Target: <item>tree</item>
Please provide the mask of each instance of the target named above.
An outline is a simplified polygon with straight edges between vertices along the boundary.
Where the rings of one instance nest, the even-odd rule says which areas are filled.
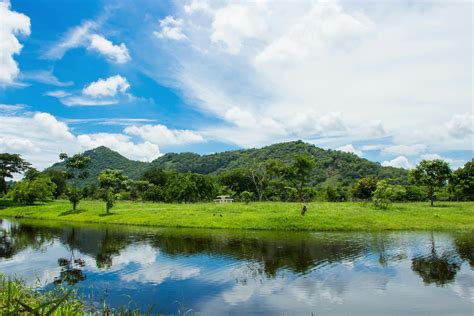
[[[248,171],[248,173],[257,193],[258,199],[260,201],[262,201],[265,189],[268,183],[268,175],[269,177],[267,165],[263,162],[254,162],[250,167]]]
[[[376,190],[377,186],[378,178],[374,176],[369,176],[360,179],[356,182],[352,188],[352,197],[363,200],[370,200],[374,191]]]
[[[98,177],[101,189],[103,189],[102,196],[103,199],[106,203],[106,212],[108,215],[111,208],[112,208],[115,202],[115,194],[119,192],[123,186],[123,184],[128,178],[122,174],[122,171],[116,170],[106,169],[101,172]]]
[[[250,200],[251,202],[254,196],[253,192],[245,191],[244,191],[240,193],[240,200],[246,204],[249,204]]]
[[[90,157],[85,156],[82,154],[76,154],[70,158],[66,153],[60,153],[59,158],[65,162],[66,170],[66,177],[72,180],[72,187],[68,189],[66,193],[73,207],[73,211],[75,211],[78,204],[82,197],[82,192],[78,189],[76,179],[84,179],[88,174],[84,170],[90,162]]]
[[[465,164],[464,167],[458,169],[453,172],[451,177],[449,181],[449,190],[454,199],[459,200],[465,200],[474,201],[474,161],[470,161]]]
[[[13,174],[18,173],[24,172],[30,168],[31,164],[27,162],[18,154],[0,153],[0,193],[7,194],[7,187],[5,178],[13,178]]]
[[[374,204],[375,208],[384,209],[389,208],[394,201],[403,199],[405,193],[405,189],[401,186],[397,185],[390,185],[387,180],[382,180],[377,182],[376,190],[373,193],[372,200]]]
[[[53,182],[56,184],[56,189],[54,193],[54,198],[56,199],[66,193],[67,186],[66,181],[66,175],[64,171],[55,169],[49,169],[45,171],[43,171],[43,174],[47,175],[51,180]]]
[[[53,193],[56,189],[56,185],[52,182],[50,178],[44,175],[40,175],[30,180],[26,179],[19,181],[8,194],[6,198],[10,198],[14,201],[19,203],[32,204],[36,201],[46,202],[53,198]]]
[[[311,173],[315,169],[315,164],[308,155],[299,155],[295,157],[294,162],[286,169],[284,173],[287,180],[291,183],[293,187],[296,191],[299,201],[304,204],[306,195],[305,196],[306,187],[309,182]],[[303,205],[302,210],[302,216],[307,211],[306,205]]]
[[[428,198],[430,201],[431,206],[433,206],[435,197],[435,190],[441,188],[445,186],[451,174],[451,171],[448,164],[444,161],[439,159],[433,160],[422,160],[414,169],[409,172],[409,178],[411,182],[418,185],[422,185],[427,187]]]

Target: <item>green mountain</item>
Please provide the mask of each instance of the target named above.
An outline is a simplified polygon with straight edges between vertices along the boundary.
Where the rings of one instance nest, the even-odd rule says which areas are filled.
[[[154,166],[166,170],[176,170],[181,172],[185,172],[189,171],[204,174],[218,174],[221,172],[239,168],[246,168],[259,161],[265,161],[269,159],[278,159],[290,164],[296,155],[303,154],[307,154],[315,160],[316,164],[314,174],[317,178],[317,182],[338,183],[345,185],[349,185],[353,183],[358,179],[369,175],[373,175],[383,178],[396,178],[401,183],[407,182],[407,172],[405,169],[381,166],[380,163],[373,162],[350,153],[347,153],[335,150],[327,150],[319,148],[314,145],[298,141],[275,144],[257,149],[237,150],[211,154],[207,155],[200,155],[193,153],[170,153],[158,158],[151,163]]]
[[[90,150],[84,152],[84,155],[90,157],[91,161],[86,169],[88,176],[84,179],[78,181],[78,185],[82,186],[89,183],[97,182],[97,178],[101,171],[105,169],[115,169],[122,170],[125,175],[133,179],[136,179],[142,176],[146,169],[150,167],[150,163],[131,160],[112,150],[104,146],[101,146],[94,149]],[[59,162],[52,165],[49,169],[58,169],[63,170],[65,169],[64,162]]]
[[[80,184],[95,182],[101,170],[109,168],[122,170],[124,174],[133,179],[139,178],[147,168],[156,167],[165,170],[176,170],[182,172],[191,172],[215,175],[225,171],[240,168],[246,168],[257,162],[272,159],[278,159],[290,163],[297,154],[307,154],[315,160],[316,166],[314,173],[314,179],[316,183],[338,183],[344,185],[351,185],[358,179],[369,175],[373,175],[383,178],[395,178],[401,183],[407,182],[407,171],[403,169],[390,167],[384,167],[379,164],[357,156],[353,154],[332,150],[327,150],[299,141],[276,144],[257,149],[236,150],[204,155],[192,153],[168,153],[149,163],[130,160],[116,152],[102,146],[84,153],[87,156],[91,157],[91,162],[88,168],[89,176]],[[51,168],[60,169],[64,168],[64,163],[56,163]]]

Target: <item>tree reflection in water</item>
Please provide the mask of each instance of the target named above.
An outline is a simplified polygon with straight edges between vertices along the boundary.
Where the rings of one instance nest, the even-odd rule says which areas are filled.
[[[386,268],[389,263],[408,259],[409,248],[396,243],[399,238],[396,234],[344,233],[248,232],[240,232],[170,229],[120,228],[110,226],[87,226],[78,228],[68,227],[46,227],[35,224],[14,223],[0,232],[0,258],[11,258],[28,247],[39,249],[57,240],[67,247],[69,253],[67,257],[62,257],[57,260],[62,270],[54,282],[59,283],[76,284],[86,279],[85,270],[85,260],[77,257],[77,253],[92,258],[99,269],[110,269],[123,250],[132,245],[146,244],[171,257],[199,255],[208,255],[232,258],[249,262],[247,272],[238,282],[245,282],[245,278],[275,277],[280,270],[288,270],[298,274],[306,273],[324,265],[352,261],[372,253],[378,257],[378,262],[382,268]],[[454,280],[463,260],[474,266],[474,238],[472,234],[452,234],[453,239],[449,251],[439,252],[432,234],[430,241],[431,250],[428,254],[411,258],[411,269],[419,275],[425,284],[446,285]]]
[[[454,281],[456,275],[460,268],[460,262],[458,262],[457,258],[451,254],[445,253],[440,255],[437,253],[433,233],[431,232],[430,242],[431,240],[431,250],[430,254],[423,256],[417,256],[412,259],[412,270],[420,276],[425,284],[435,284],[438,286],[443,286]]]
[[[70,253],[68,258],[58,258],[58,264],[61,268],[59,277],[56,277],[54,281],[55,284],[61,284],[65,283],[69,285],[74,285],[81,281],[85,281],[86,277],[85,273],[82,271],[85,266],[85,261],[80,258],[76,258],[74,253],[75,243],[76,245],[75,238],[76,230],[73,228],[69,234],[67,240],[68,240],[67,247]]]

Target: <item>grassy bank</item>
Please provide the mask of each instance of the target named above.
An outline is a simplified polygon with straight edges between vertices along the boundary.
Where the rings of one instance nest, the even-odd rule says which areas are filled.
[[[169,204],[130,202],[126,201],[118,202],[109,215],[105,215],[105,204],[100,201],[82,201],[74,214],[68,201],[55,201],[44,205],[22,206],[13,206],[0,210],[0,217],[18,217],[47,220],[75,222],[122,224],[169,227],[183,227],[249,229],[286,230],[337,231],[362,230],[474,230],[474,202],[441,202],[435,207],[430,207],[428,202],[394,204],[389,210],[377,210],[363,203],[348,202],[342,203],[319,202],[309,203],[307,215],[303,216],[299,214],[301,205],[297,203],[268,202],[244,204],[239,203],[221,204],[210,203],[192,204]]]

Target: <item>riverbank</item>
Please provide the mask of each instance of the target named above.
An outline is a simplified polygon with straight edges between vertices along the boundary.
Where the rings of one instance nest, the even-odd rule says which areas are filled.
[[[384,230],[474,230],[474,202],[438,202],[436,207],[430,207],[428,202],[404,203],[397,203],[387,210],[377,210],[364,203],[348,202],[339,203],[323,202],[308,203],[308,211],[304,217],[299,214],[301,205],[297,203],[267,202],[245,204],[241,203],[218,204],[212,203],[182,204],[169,204],[120,201],[106,216],[104,202],[100,201],[81,201],[76,212],[72,212],[68,201],[61,200],[39,205],[25,206],[11,206],[0,210],[0,217],[15,217],[53,221],[120,224],[165,227],[214,228],[240,229],[317,231],[361,231]]]

